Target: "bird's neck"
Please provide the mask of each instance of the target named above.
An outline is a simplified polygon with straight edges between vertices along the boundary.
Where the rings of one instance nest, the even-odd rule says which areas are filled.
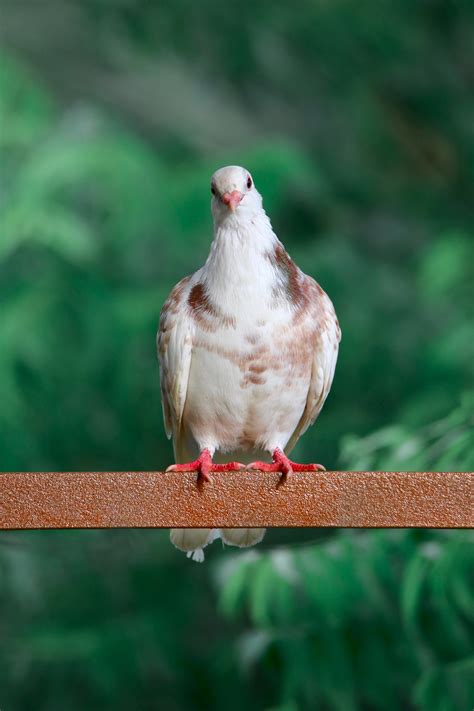
[[[230,214],[223,222],[215,224],[214,238],[209,255],[204,267],[204,276],[207,288],[217,297],[226,295],[231,291],[243,298],[258,290],[263,289],[274,281],[275,275],[269,256],[273,253],[278,240],[263,209],[260,213],[242,217]]]

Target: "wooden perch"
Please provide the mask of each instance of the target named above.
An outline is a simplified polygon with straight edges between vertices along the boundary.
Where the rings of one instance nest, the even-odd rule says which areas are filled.
[[[294,474],[279,486],[279,474],[252,471],[215,473],[210,484],[197,486],[195,474],[152,472],[46,472],[0,473],[0,529],[76,528],[261,527],[382,527],[468,528],[474,525],[473,487],[474,473],[446,472],[312,472]]]

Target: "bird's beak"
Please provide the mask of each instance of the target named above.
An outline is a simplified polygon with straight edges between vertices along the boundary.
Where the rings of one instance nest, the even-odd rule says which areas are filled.
[[[243,193],[237,190],[232,190],[234,191],[224,193],[221,198],[222,201],[233,213],[239,204],[243,198]]]

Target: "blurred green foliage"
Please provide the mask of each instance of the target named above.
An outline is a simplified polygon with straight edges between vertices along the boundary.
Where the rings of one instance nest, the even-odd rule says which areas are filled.
[[[159,310],[173,283],[202,264],[210,243],[209,176],[220,165],[239,162],[252,171],[276,230],[296,261],[328,291],[339,314],[344,336],[333,389],[319,421],[300,443],[295,457],[353,469],[468,470],[474,468],[473,415],[473,260],[472,168],[474,164],[472,75],[473,9],[469,2],[300,3],[298,9],[282,0],[229,7],[212,1],[167,3],[52,0],[44,5],[18,0],[2,15],[0,86],[0,463],[2,470],[162,468],[172,457],[161,422],[154,340]],[[193,565],[170,546],[165,532],[150,531],[3,533],[0,542],[0,708],[51,711],[70,709],[247,709],[346,711],[468,711],[474,704],[472,539],[467,531],[270,531],[261,547],[247,553],[212,549],[204,566]]]

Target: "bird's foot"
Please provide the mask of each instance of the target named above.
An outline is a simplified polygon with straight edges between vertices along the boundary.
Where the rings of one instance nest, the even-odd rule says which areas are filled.
[[[245,469],[245,465],[238,462],[230,462],[222,464],[217,464],[213,462],[212,456],[209,450],[204,449],[196,460],[186,463],[170,465],[166,470],[168,472],[195,472],[198,474],[198,478],[207,482],[211,480],[210,474],[214,472],[235,471]]]
[[[280,472],[284,478],[295,472],[320,471],[325,471],[325,467],[323,465],[314,463],[310,464],[302,464],[294,462],[287,457],[281,449],[278,448],[273,451],[272,457],[273,461],[271,463],[260,461],[256,461],[248,465],[249,469],[274,472]]]

